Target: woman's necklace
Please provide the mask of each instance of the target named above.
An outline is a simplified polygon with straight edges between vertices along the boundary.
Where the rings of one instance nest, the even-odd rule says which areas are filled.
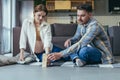
[[[36,27],[36,31],[40,31],[40,27]]]
[[[40,24],[35,24],[36,31],[40,31]]]
[[[40,31],[40,24],[34,21],[35,26],[36,30],[36,31]]]

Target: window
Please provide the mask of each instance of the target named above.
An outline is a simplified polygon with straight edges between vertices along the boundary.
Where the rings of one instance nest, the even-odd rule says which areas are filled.
[[[11,44],[12,40],[11,42],[12,38],[12,35],[11,37],[12,33],[12,28],[15,24],[15,14],[14,16],[15,12],[15,8],[14,10],[15,6],[15,0],[1,0],[2,6],[2,21],[1,19],[2,23],[2,29],[1,33],[2,31],[1,40],[1,52],[2,54],[6,53],[11,52],[12,45]]]

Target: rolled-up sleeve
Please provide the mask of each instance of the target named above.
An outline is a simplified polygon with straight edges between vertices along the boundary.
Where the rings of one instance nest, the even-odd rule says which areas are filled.
[[[23,22],[21,30],[20,35],[19,48],[21,49],[22,48],[26,49],[26,45],[27,39],[26,30],[27,26],[26,28],[27,24],[27,20],[23,20],[25,21]]]
[[[44,48],[49,47],[51,47],[52,41],[51,43],[52,40],[51,29],[49,24],[48,23],[46,30],[45,29],[44,41]]]
[[[77,29],[75,35],[71,38],[70,39],[72,43],[76,43],[81,37],[81,28],[79,24],[77,27]]]

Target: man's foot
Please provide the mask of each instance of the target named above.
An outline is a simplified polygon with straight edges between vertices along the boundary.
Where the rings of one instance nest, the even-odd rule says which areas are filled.
[[[76,59],[75,61],[75,65],[78,67],[83,67],[86,63],[86,62],[79,59]]]

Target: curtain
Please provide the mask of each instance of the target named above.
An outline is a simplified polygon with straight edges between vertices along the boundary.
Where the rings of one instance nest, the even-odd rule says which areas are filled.
[[[0,1],[0,55],[1,53],[1,43],[2,39],[1,41],[2,31],[2,5],[1,0]]]
[[[1,35],[2,33],[1,38],[1,54],[7,53],[10,52],[11,47],[10,49],[10,44],[11,38],[10,37],[11,33],[10,35],[11,31],[11,0],[2,0],[2,29],[1,33],[2,31]]]

